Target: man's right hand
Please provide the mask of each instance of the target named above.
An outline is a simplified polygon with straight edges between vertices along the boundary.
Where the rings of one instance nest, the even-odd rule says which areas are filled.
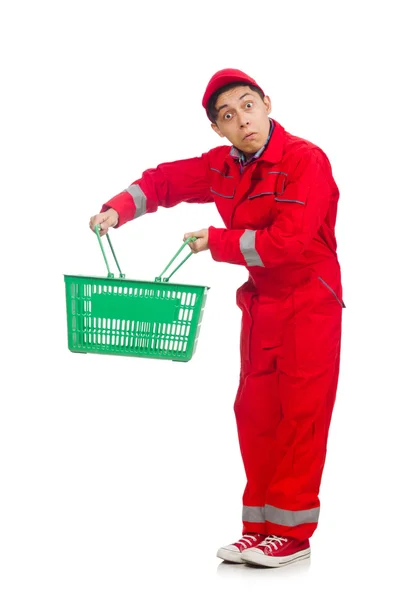
[[[111,208],[106,211],[102,213],[96,215],[90,218],[89,225],[90,229],[95,233],[95,226],[100,224],[100,236],[107,235],[109,227],[114,227],[118,224],[119,216],[117,212],[112,208]]]

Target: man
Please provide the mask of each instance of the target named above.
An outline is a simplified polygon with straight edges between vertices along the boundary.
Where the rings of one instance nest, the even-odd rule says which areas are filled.
[[[163,164],[144,172],[142,177],[104,205],[100,214],[90,219],[90,228],[101,223],[101,234],[160,207],[171,207],[180,202],[215,202],[226,226],[186,233],[184,237],[198,237],[190,246],[195,253],[209,249],[214,260],[243,265],[248,269],[248,281],[237,291],[237,302],[242,312],[240,381],[234,407],[240,445],[247,481],[243,497],[243,535],[239,541],[219,549],[217,556],[228,561],[276,567],[310,557],[310,538],[317,527],[319,515],[319,488],[326,455],[328,432],[336,394],[339,369],[343,301],[340,268],[336,252],[335,227],[339,194],[328,159],[322,150],[308,141],[292,135],[270,117],[271,100],[253,79],[239,70],[225,69],[216,73],[209,82],[202,101],[214,131],[233,144],[214,148],[200,157]]]

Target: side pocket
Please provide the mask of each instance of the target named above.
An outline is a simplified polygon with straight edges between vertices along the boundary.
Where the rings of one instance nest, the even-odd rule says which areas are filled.
[[[346,306],[343,301],[343,299],[340,299],[332,288],[319,276],[318,277],[318,278],[323,285],[332,293],[338,302],[342,307],[342,308],[346,308]]]
[[[236,292],[236,303],[242,314],[241,321],[240,344],[240,353],[242,365],[246,365],[250,363],[250,350],[251,340],[252,320],[251,309],[253,294],[249,289],[249,283],[245,282]]]

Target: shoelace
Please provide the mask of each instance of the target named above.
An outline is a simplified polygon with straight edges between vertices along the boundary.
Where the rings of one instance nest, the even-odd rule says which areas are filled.
[[[262,547],[266,547],[270,549],[271,550],[277,550],[277,543],[279,543],[281,548],[283,544],[283,543],[288,541],[286,538],[280,537],[273,535],[269,536],[267,536],[264,541],[259,545]]]
[[[242,536],[242,538],[236,543],[239,544],[240,544],[246,549],[252,545],[252,542],[256,542],[259,534],[257,535],[252,535],[246,534]]]

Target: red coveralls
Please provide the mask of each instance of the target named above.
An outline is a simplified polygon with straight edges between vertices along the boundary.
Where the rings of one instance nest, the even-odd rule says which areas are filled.
[[[312,535],[317,526],[319,514],[319,489],[326,453],[328,432],[336,394],[339,370],[343,300],[340,269],[336,251],[335,226],[339,193],[333,178],[329,161],[323,151],[312,143],[292,135],[273,119],[274,129],[268,145],[262,155],[241,170],[228,145],[214,148],[200,157],[163,164],[144,172],[142,177],[103,206],[102,211],[112,207],[119,213],[118,226],[143,214],[156,211],[158,206],[171,207],[180,202],[215,202],[226,228],[209,227],[209,246],[213,259],[246,266],[249,273],[248,281],[237,290],[237,303],[242,311],[240,382],[234,406],[240,445],[247,481],[243,497],[243,533],[253,532],[305,539]]]

